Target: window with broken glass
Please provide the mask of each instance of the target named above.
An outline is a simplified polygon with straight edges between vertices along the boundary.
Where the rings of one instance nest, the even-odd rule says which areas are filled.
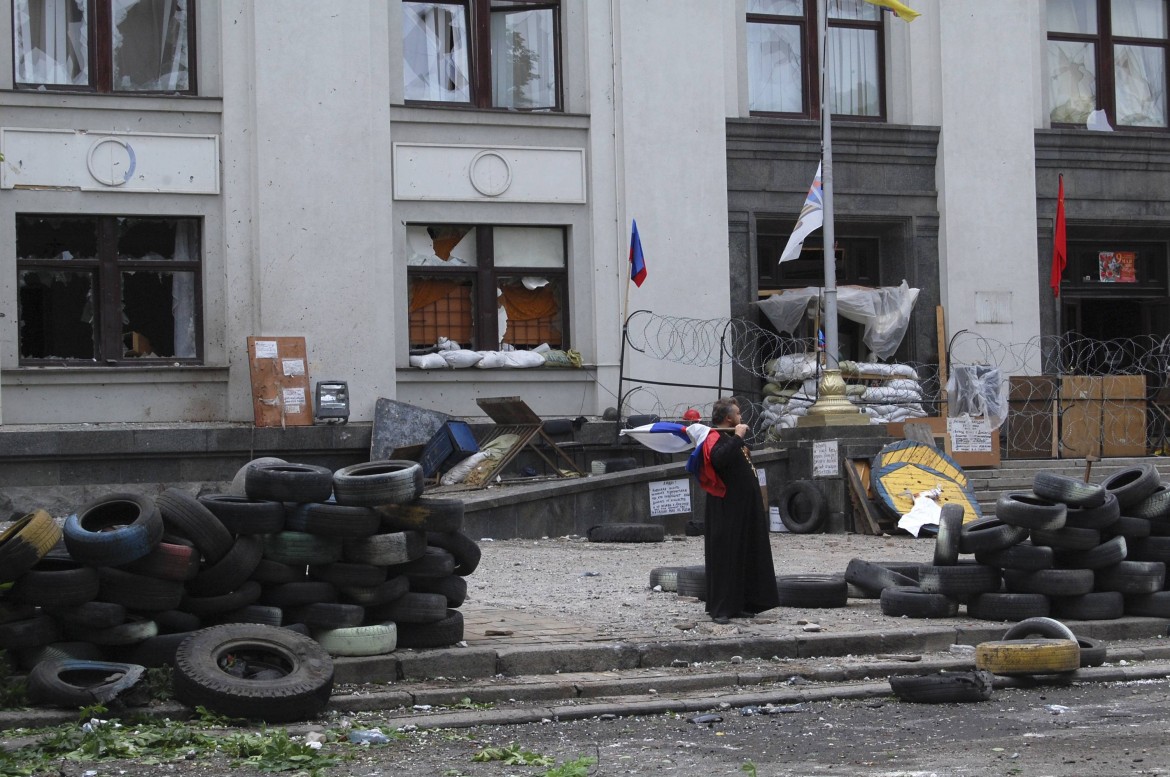
[[[20,364],[91,364],[146,363],[160,359],[198,363],[201,352],[201,222],[199,218],[32,215],[17,215],[16,222]]]
[[[14,82],[18,88],[96,91],[102,93],[146,93],[195,94],[193,0],[13,0]]]
[[[406,101],[472,105],[479,108],[561,111],[559,0],[435,0],[428,2],[403,1],[404,88]]]
[[[750,111],[754,114],[773,114],[817,119],[820,115],[820,72],[817,0],[747,0],[747,61]],[[882,20],[880,9],[864,0],[828,0],[829,104],[833,115],[877,120],[884,117],[884,90]]]
[[[1052,124],[1085,126],[1091,112],[1102,109],[1110,126],[1136,128],[1166,128],[1168,124],[1166,92],[1167,78],[1168,18],[1166,0],[1048,0],[1046,7],[1048,38],[1049,111]]]
[[[436,346],[443,337],[471,350],[530,349],[546,343],[553,349],[568,349],[568,308],[565,230],[559,227],[449,225],[407,225],[409,339],[412,350]]]

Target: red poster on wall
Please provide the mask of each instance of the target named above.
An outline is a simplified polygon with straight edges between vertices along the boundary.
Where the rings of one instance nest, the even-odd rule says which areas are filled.
[[[1101,282],[1136,283],[1136,253],[1129,251],[1117,251],[1115,252],[1099,252],[1099,278]]]

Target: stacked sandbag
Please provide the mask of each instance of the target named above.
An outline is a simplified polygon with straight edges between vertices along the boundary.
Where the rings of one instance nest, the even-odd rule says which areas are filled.
[[[795,427],[798,418],[804,415],[816,400],[817,353],[802,353],[784,355],[767,361],[764,365],[767,381],[763,388],[763,402],[761,422],[768,439],[780,439],[780,430]]]
[[[170,488],[154,499],[134,493],[109,494],[91,501],[65,520],[63,530],[43,511],[22,518],[0,535],[0,584],[11,583],[10,590],[0,589],[0,649],[13,650],[27,669],[46,658],[118,659],[149,667],[172,663],[179,645],[195,631],[218,624],[264,624],[309,634],[332,655],[378,655],[403,647],[438,647],[463,640],[463,618],[457,610],[466,596],[465,579],[479,563],[479,547],[461,532],[464,505],[457,499],[423,499],[421,469],[416,462],[370,462],[338,470],[265,459],[243,467],[230,493],[195,496]]]
[[[878,384],[861,387],[850,386],[847,390],[847,398],[860,407],[861,411],[870,418],[871,423],[901,422],[928,416],[922,405],[924,394],[916,370],[909,365],[850,361],[846,360],[840,363],[841,375],[847,380],[863,380]]]

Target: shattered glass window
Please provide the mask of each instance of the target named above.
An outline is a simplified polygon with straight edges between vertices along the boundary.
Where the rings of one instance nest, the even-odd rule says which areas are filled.
[[[194,45],[193,12],[195,0],[13,0],[14,83],[20,88],[82,89],[102,93],[194,93],[193,50]]]
[[[96,361],[106,363],[130,359],[198,359],[200,328],[200,220],[195,218],[96,217],[20,215],[16,219],[20,325],[19,344],[22,363]]]
[[[464,9],[461,4],[430,2],[403,2],[404,44],[404,82],[406,100],[450,102],[470,102],[470,76],[468,26]]]
[[[419,225],[407,225],[407,256],[409,343],[411,350],[422,354],[434,349],[444,337],[470,350],[531,349],[544,344],[556,349],[567,347],[568,305],[568,284],[565,228],[557,227],[462,225]]]
[[[114,91],[156,91],[171,92],[188,90],[188,17],[186,0],[112,0],[112,87]]]
[[[35,84],[89,86],[89,29],[86,0],[15,0],[13,10],[14,29],[15,81],[19,84]]]
[[[19,271],[20,355],[22,359],[88,359],[96,359],[93,319],[93,304],[94,282],[93,273],[36,269]]]
[[[406,101],[415,101],[469,104],[479,108],[500,108],[512,110],[561,110],[560,38],[560,0],[403,0],[403,46],[404,94]]]
[[[1048,76],[1047,100],[1050,120],[1053,125],[1077,125],[1091,129],[1121,127],[1165,128],[1170,126],[1170,112],[1166,95],[1170,54],[1170,33],[1165,0],[1048,0],[1046,8]]]

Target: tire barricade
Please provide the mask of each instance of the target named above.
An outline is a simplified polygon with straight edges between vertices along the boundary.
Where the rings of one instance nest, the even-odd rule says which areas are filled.
[[[369,462],[333,472],[322,467],[265,459],[246,464],[233,483],[233,493],[194,496],[172,487],[154,499],[136,494],[113,494],[93,500],[65,520],[63,531],[42,511],[20,519],[0,536],[0,554],[8,579],[0,593],[0,645],[31,674],[38,664],[101,660],[145,667],[173,665],[177,684],[199,703],[222,697],[241,701],[221,711],[274,720],[287,718],[290,708],[309,716],[331,691],[331,657],[384,655],[400,648],[431,648],[456,644],[463,639],[462,604],[467,593],[466,576],[473,573],[481,558],[477,543],[462,533],[463,504],[459,499],[423,498],[421,468],[412,461]],[[226,692],[209,688],[215,661],[192,654],[187,640],[212,628],[227,629],[230,639],[242,639],[256,651],[270,650],[287,669],[288,683],[328,683],[330,688],[298,687],[300,705],[279,694],[246,700],[248,685]],[[40,703],[67,707],[90,692],[60,683],[63,668],[42,667],[37,676],[47,678]],[[213,634],[203,642],[224,641]]]
[[[1096,484],[1049,472],[1038,472],[1031,491],[1002,493],[997,502],[995,516],[964,523],[956,530],[954,514],[948,515],[937,536],[933,563],[920,565],[915,586],[909,587],[904,579],[895,584],[872,571],[875,563],[855,559],[844,574],[853,596],[881,598],[883,614],[935,619],[957,615],[962,607],[968,617],[992,621],[1018,621],[1047,616],[1077,620],[1111,620],[1127,615],[1170,617],[1170,590],[1166,590],[1166,566],[1170,559],[1170,484],[1161,483],[1152,464],[1125,469]]]

